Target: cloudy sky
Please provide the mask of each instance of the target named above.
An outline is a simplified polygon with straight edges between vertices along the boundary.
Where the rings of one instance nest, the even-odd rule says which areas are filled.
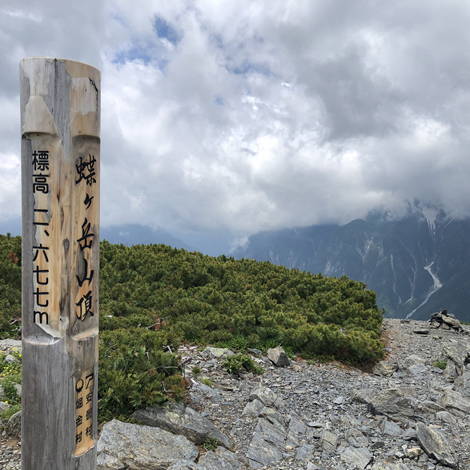
[[[223,236],[233,241],[258,231],[330,222],[345,223],[375,208],[399,210],[406,200],[420,199],[460,217],[470,215],[470,3],[463,0],[294,0],[89,0],[0,0],[0,223],[21,216],[20,185],[19,60],[31,56],[63,57],[89,63],[102,71],[101,222],[103,226],[135,223],[161,227],[182,237]]]

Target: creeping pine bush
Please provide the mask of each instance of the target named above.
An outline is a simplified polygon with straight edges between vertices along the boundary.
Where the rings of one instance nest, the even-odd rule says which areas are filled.
[[[160,405],[169,399],[182,400],[184,396],[184,387],[179,358],[175,355],[168,352],[164,352],[158,335],[150,331],[139,328],[131,328],[127,330],[105,331],[101,333],[100,342],[100,350],[98,391],[99,399],[99,420],[104,421],[119,417],[123,419],[134,411],[138,409],[153,405]]]
[[[241,354],[237,354],[232,356],[228,356],[224,363],[222,365],[227,371],[234,374],[238,374],[243,370],[250,372],[251,371],[256,374],[260,374],[264,373],[264,369],[253,361],[250,356]]]
[[[224,256],[215,258],[172,248],[164,245],[140,245],[128,247],[102,241],[100,254],[100,350],[98,392],[100,421],[116,418],[127,419],[134,410],[163,403],[169,400],[184,400],[185,381],[177,351],[181,344],[217,345],[237,350],[242,354],[229,361],[226,367],[235,373],[241,369],[259,371],[243,354],[249,348],[266,349],[280,345],[290,354],[300,355],[306,359],[326,357],[352,363],[376,362],[384,356],[380,338],[383,313],[377,308],[375,292],[366,289],[365,283],[352,281],[346,277],[333,278],[246,259],[238,260]],[[18,337],[21,308],[21,238],[0,236],[0,338]],[[5,372],[4,389],[9,401],[15,401],[12,385],[14,375]]]
[[[21,397],[18,395],[16,386],[21,383],[21,362],[22,356],[19,350],[13,348],[9,355],[14,358],[14,362],[6,361],[7,354],[0,354],[0,386],[3,391],[2,401],[10,405],[10,408],[1,412],[0,414],[0,418],[6,421],[15,413],[21,409]]]

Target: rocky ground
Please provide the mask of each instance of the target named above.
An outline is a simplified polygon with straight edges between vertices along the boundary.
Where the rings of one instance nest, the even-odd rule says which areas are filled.
[[[267,357],[252,355],[267,371],[262,375],[246,374],[240,377],[225,372],[221,366],[224,359],[217,356],[220,351],[201,351],[194,347],[181,349],[187,377],[192,384],[188,406],[171,407],[165,410],[141,410],[134,417],[144,423],[145,427],[114,421],[104,426],[98,446],[98,469],[150,469],[193,470],[272,469],[347,470],[351,469],[392,470],[442,469],[449,468],[470,469],[470,327],[462,324],[461,331],[453,329],[432,329],[427,322],[384,320],[383,329],[388,356],[373,371],[367,372],[337,364],[309,364],[303,360],[297,360],[284,367],[275,367]],[[20,447],[8,447],[4,437],[0,445],[0,469],[16,468]],[[192,373],[194,367],[200,367],[203,373],[196,379]],[[217,442],[219,447],[213,452],[202,448]],[[445,370],[435,366],[438,360],[441,367],[448,361]],[[203,383],[202,378],[210,379],[210,386]]]

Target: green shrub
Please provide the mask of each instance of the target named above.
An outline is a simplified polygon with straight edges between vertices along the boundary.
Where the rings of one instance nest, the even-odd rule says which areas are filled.
[[[117,416],[129,415],[135,410],[149,406],[160,405],[169,399],[181,400],[183,396],[182,389],[181,365],[178,357],[168,352],[163,352],[160,338],[153,332],[140,328],[132,328],[128,330],[106,331],[101,334],[100,340],[100,350],[98,391],[99,399],[99,414],[100,420],[110,420]]]
[[[208,378],[205,377],[200,379],[200,382],[210,387],[212,387],[212,381]]]
[[[10,418],[16,413],[21,410],[21,404],[15,404],[9,408],[0,412],[0,419],[5,423],[7,423]]]
[[[98,393],[100,421],[117,417],[127,419],[135,409],[162,404],[169,400],[184,400],[185,391],[180,358],[174,354],[182,343],[215,344],[243,352],[248,348],[256,348],[263,351],[281,344],[289,355],[300,354],[305,358],[329,357],[354,364],[379,361],[384,356],[380,338],[383,313],[377,308],[375,293],[367,289],[364,283],[352,281],[346,277],[331,278],[246,259],[238,260],[224,256],[214,258],[161,245],[142,245],[127,247],[102,241],[100,256],[100,349]],[[18,337],[21,308],[21,237],[0,236],[0,337]],[[240,354],[226,362],[227,370],[237,373],[242,370],[263,371],[246,355]],[[12,387],[14,373],[4,384],[11,399],[15,399]]]
[[[215,451],[218,447],[218,442],[216,438],[207,438],[205,442],[202,444],[203,448],[208,451]]]
[[[251,371],[256,374],[260,374],[264,373],[264,369],[253,361],[250,356],[241,354],[237,354],[232,356],[228,356],[224,363],[222,365],[229,373],[237,374],[244,370],[247,371]]]
[[[441,361],[437,361],[433,362],[433,366],[443,370],[446,369],[447,365],[447,361],[445,360]]]

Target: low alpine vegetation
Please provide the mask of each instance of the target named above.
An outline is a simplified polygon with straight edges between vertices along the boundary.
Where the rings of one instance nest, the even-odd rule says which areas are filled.
[[[253,361],[249,355],[243,354],[237,354],[232,356],[228,356],[224,363],[222,365],[227,371],[234,374],[238,374],[243,371],[252,372],[256,374],[260,374],[264,373],[264,369]]]
[[[280,345],[290,354],[296,354],[308,359],[326,357],[355,364],[375,362],[384,357],[380,338],[383,313],[377,308],[375,292],[366,289],[365,283],[353,281],[344,276],[338,279],[246,259],[238,260],[224,256],[215,258],[172,248],[164,245],[115,246],[104,240],[101,244],[100,302],[99,421],[128,416],[136,409],[184,398],[186,384],[177,350],[184,343],[232,348],[241,352],[224,362],[226,369],[235,373],[244,370],[259,373],[261,369],[245,352],[249,347],[263,350]],[[2,338],[18,336],[21,307],[21,237],[0,236],[0,334]],[[201,375],[195,369],[194,376]]]

